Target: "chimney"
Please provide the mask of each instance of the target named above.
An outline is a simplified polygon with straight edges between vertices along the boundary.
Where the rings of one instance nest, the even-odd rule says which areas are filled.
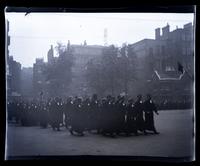
[[[160,28],[156,28],[158,29],[155,29],[155,39],[158,40],[160,39]]]
[[[87,43],[85,39],[84,42],[84,46],[87,46]]]
[[[162,36],[165,38],[169,37],[168,36],[170,27],[168,23],[167,22],[167,26],[162,28]]]
[[[67,49],[68,51],[70,48],[70,40],[68,40]]]
[[[52,44],[51,47],[48,52],[47,55],[47,57],[48,63],[52,63],[54,57],[54,53],[53,46]]]
[[[53,45],[51,45],[51,56],[54,57],[54,52]]]

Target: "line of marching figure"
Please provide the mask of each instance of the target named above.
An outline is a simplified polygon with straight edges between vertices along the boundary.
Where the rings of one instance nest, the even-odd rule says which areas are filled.
[[[65,101],[61,98],[57,97],[50,99],[46,101],[23,101],[7,102],[7,108],[8,122],[13,121],[23,126],[41,126],[41,128],[46,128],[50,125],[54,131],[59,131],[61,126],[65,126],[67,130],[69,130],[72,135],[83,136],[85,132],[95,133],[101,134],[105,136],[115,137],[119,135],[131,136],[132,135],[147,134],[150,132],[154,134],[159,134],[156,129],[154,123],[154,113],[158,114],[157,109],[155,104],[152,100],[150,95],[148,94],[143,102],[142,95],[138,95],[135,102],[133,98],[125,99],[125,96],[119,96],[116,98],[109,95],[107,97],[98,99],[98,97],[95,93],[91,98],[87,98],[83,100],[81,97],[68,97]]]

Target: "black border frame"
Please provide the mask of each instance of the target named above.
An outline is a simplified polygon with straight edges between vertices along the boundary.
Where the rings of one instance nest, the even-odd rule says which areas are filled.
[[[3,5],[1,7],[1,13],[3,16],[2,24],[0,24],[2,29],[1,42],[1,49],[2,55],[5,55],[5,23],[4,10],[6,6],[13,6],[11,7],[7,7],[6,10],[8,12],[24,12],[28,13],[33,12],[88,12],[151,12],[160,13],[158,12],[167,13],[191,13],[195,12],[195,8],[193,4],[187,5],[165,5],[158,5],[158,2],[151,3],[147,5],[131,5],[126,3],[126,5],[121,4],[121,6],[113,5],[106,7],[98,4],[91,6],[91,3],[89,6],[85,5],[77,4],[73,4],[72,1],[67,1],[70,3],[63,4],[63,2],[59,3],[60,0],[57,1],[57,5],[53,5],[45,1],[41,2],[37,0],[35,1],[27,1],[13,2],[8,0],[7,2],[3,1]],[[139,161],[146,162],[146,161],[174,163],[185,162],[191,162],[191,158],[189,157],[174,158],[156,157],[149,157],[141,156],[137,157],[133,156],[35,156],[37,157],[31,156],[24,157],[22,156],[16,156],[14,157],[8,156],[7,160],[82,160],[92,160],[97,161],[101,160],[118,161],[134,161],[138,162]],[[6,113],[5,109],[0,111],[0,118],[1,116],[0,124],[2,128],[3,133],[0,137],[1,139],[1,143],[3,144],[1,153],[1,160],[5,160],[5,134],[6,130],[5,129],[6,119],[5,117]],[[1,105],[5,107],[6,102],[5,101],[6,96],[5,95],[5,63],[1,70],[3,78],[1,83],[3,84],[3,88],[0,88],[3,92],[1,103]],[[5,57],[3,56],[2,61],[5,62]],[[196,10],[198,16],[198,6],[196,6],[197,12]],[[198,27],[198,23],[196,20],[196,27]],[[197,158],[197,151],[196,153],[196,160]],[[198,52],[196,49],[196,55]],[[195,70],[197,76],[197,70]],[[196,39],[195,44],[196,44]],[[197,87],[197,82],[196,85]],[[197,98],[196,101],[197,103]]]

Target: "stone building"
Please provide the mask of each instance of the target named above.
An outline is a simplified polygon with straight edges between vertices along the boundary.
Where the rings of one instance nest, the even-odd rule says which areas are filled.
[[[45,78],[43,74],[43,70],[46,64],[45,63],[43,58],[36,58],[36,62],[33,65],[33,87],[34,91],[33,93],[34,97],[39,97],[40,93],[44,91],[45,91],[46,85],[46,83]]]
[[[9,56],[8,58],[7,65],[8,63],[9,77],[8,75],[7,80],[9,84],[9,86],[7,90],[9,98],[10,97],[16,97],[21,96],[21,64],[13,59],[13,56]]]
[[[27,98],[32,98],[33,96],[33,67],[23,67],[21,71],[21,94],[24,98],[29,99]]]
[[[86,68],[87,63],[92,59],[96,59],[101,57],[104,46],[94,45],[87,45],[86,41],[85,40],[84,45],[77,45],[73,44],[71,45],[69,41],[65,49],[69,49],[72,54],[74,59],[74,64],[72,67],[72,80],[66,92],[62,92],[64,93],[59,95],[64,96],[62,95],[66,96],[73,95],[73,96],[78,95],[86,95],[90,92],[90,88],[87,87],[87,81],[85,76]],[[42,91],[44,95],[45,96],[50,97],[52,97],[48,95],[49,88],[48,90],[48,83],[50,83],[50,81],[45,80],[45,77],[43,72],[42,72],[46,65],[51,65],[53,66],[58,61],[59,57],[55,56],[54,55],[54,49],[52,45],[51,46],[51,47],[47,53],[47,62],[44,62],[44,60],[40,58],[37,58],[35,63],[33,66],[33,82],[34,96],[37,97]]]
[[[9,60],[9,50],[8,50],[10,43],[9,28],[9,22],[10,21],[6,20],[6,33],[5,31],[6,35],[6,46],[5,55],[6,53],[5,57],[6,71],[6,87],[7,95],[10,96],[11,96],[11,74],[9,70],[9,62],[8,64]]]
[[[145,39],[131,45],[137,63],[136,63],[138,82],[134,82],[137,89],[134,93],[153,93],[154,96],[159,96],[164,98],[174,96],[181,98],[191,98],[191,92],[193,92],[192,83],[193,83],[194,67],[194,29],[192,23],[188,23],[182,28],[178,28],[170,32],[170,26],[168,25],[162,28],[162,36],[160,33],[160,28],[155,29],[155,39]],[[178,62],[183,66],[184,71],[182,74],[178,69]],[[164,84],[165,89],[169,90],[168,96],[166,91],[161,90]],[[155,86],[155,84],[159,82],[159,86]]]
[[[86,72],[86,66],[88,62],[92,59],[97,59],[101,57],[102,56],[102,52],[105,47],[104,46],[96,45],[89,45],[83,44],[85,45],[71,45],[72,53],[74,57],[74,65],[72,68],[72,74],[73,76],[71,85],[69,89],[70,89],[70,92],[68,92],[72,95],[90,95],[91,92],[89,87],[87,87]]]
[[[13,59],[13,56],[10,56],[9,49],[10,42],[9,27],[9,22],[10,21],[6,20],[6,48],[5,53],[6,53],[5,57],[6,71],[6,88],[7,96],[9,99],[13,99],[17,98],[21,96],[21,64]]]

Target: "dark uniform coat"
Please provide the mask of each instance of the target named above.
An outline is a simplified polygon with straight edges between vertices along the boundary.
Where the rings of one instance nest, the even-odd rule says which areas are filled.
[[[144,131],[145,127],[145,124],[143,114],[143,108],[144,110],[143,104],[141,100],[137,100],[134,105],[136,107],[134,107],[136,115],[136,125],[138,130],[143,131]]]
[[[157,108],[156,107],[152,100],[146,100],[144,103],[145,120],[145,129],[148,130],[155,131],[154,120],[154,115],[153,113],[154,111],[157,112]]]

